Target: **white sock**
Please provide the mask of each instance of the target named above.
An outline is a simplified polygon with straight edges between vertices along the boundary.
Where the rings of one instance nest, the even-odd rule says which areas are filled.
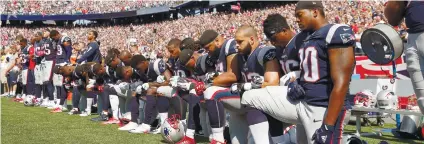
[[[117,95],[109,95],[110,97],[110,101],[111,107],[113,118],[117,119],[118,118],[119,106],[119,99]]]
[[[267,121],[266,122],[262,122],[257,124],[251,125],[249,125],[250,132],[251,132],[254,139],[255,143],[268,144],[270,140],[269,139],[269,125]]]
[[[168,113],[167,112],[165,113],[159,113],[160,123],[163,124],[168,117]]]
[[[56,99],[55,102],[56,102],[55,106],[58,107],[60,107],[60,104],[61,100],[60,99]]]
[[[272,137],[273,143],[276,144],[282,143],[284,140],[284,136],[283,135],[279,135],[281,136]]]
[[[93,102],[93,98],[87,98],[87,106],[85,111],[88,113],[91,113],[91,107]]]
[[[222,127],[220,128],[212,128],[212,131],[213,139],[217,140],[219,142],[223,142],[225,141],[223,131],[224,133],[224,128]]]
[[[67,98],[66,100],[65,98],[64,103],[62,106],[62,107],[67,108]]]
[[[195,130],[191,129],[187,129],[186,134],[187,137],[194,139],[194,136]]]

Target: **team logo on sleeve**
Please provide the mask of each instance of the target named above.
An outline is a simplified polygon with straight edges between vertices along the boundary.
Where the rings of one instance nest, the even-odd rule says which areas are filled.
[[[352,34],[348,33],[343,33],[345,34],[340,34],[341,39],[343,43],[344,44],[348,43],[350,41],[355,39],[355,38]]]

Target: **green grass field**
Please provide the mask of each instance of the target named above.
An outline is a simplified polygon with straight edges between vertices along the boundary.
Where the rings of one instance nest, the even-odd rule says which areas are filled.
[[[55,114],[50,113],[46,108],[34,107],[26,107],[19,103],[13,102],[7,98],[1,98],[1,144],[53,144],[57,143],[82,144],[111,143],[145,144],[154,144],[163,143],[160,135],[135,134],[131,134],[125,131],[118,131],[118,125],[102,125],[98,123],[92,122],[89,119],[97,116],[84,117],[74,116],[70,116],[65,113]],[[387,140],[390,144],[413,143],[424,143],[424,141],[401,140],[388,133],[383,133],[383,137],[362,137],[370,144],[375,144],[382,140]],[[348,133],[354,133],[355,127],[349,124],[344,131]],[[362,127],[363,132],[369,132],[382,127]],[[208,143],[206,138],[197,138],[198,143]],[[386,127],[394,127],[394,125],[387,124]]]

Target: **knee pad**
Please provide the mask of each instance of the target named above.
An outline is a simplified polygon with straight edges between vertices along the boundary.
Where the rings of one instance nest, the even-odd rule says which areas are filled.
[[[220,87],[216,86],[212,86],[208,88],[204,91],[203,95],[204,93],[204,99],[207,100],[213,100],[217,93],[221,92],[220,91],[228,89],[229,88]]]
[[[421,69],[420,64],[419,62],[420,58],[417,52],[417,50],[413,49],[407,49],[405,52],[407,67],[408,72],[413,72],[422,70]]]

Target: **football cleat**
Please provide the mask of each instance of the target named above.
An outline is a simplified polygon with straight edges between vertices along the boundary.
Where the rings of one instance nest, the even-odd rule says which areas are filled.
[[[60,107],[56,107],[56,108],[49,112],[52,113],[59,113],[63,112],[61,108]]]
[[[73,115],[78,114],[80,113],[78,109],[79,108],[74,108],[69,112],[68,113],[69,115]]]
[[[82,112],[79,116],[84,117],[86,117],[91,115],[91,112],[84,112],[86,111]]]
[[[110,124],[118,124],[121,122],[117,119],[112,117],[113,118],[109,118],[108,121],[105,121],[101,123],[107,125]]]
[[[161,132],[161,127],[159,124],[156,128],[150,131],[150,134],[160,134]]]
[[[100,121],[108,121],[109,119],[108,115],[106,115],[102,113],[97,117],[93,118],[92,117],[91,121],[99,122]]]
[[[34,106],[41,106],[42,102],[42,99],[34,97],[33,102]]]
[[[136,129],[138,126],[138,124],[134,122],[129,122],[129,123],[122,127],[118,128],[118,130],[124,131],[128,131],[134,129]]]
[[[129,133],[145,133],[146,134],[150,132],[150,126],[146,125],[147,124],[143,124],[139,125],[137,128],[130,130],[129,129]]]
[[[192,138],[185,136],[184,137],[184,138],[175,144],[196,144],[195,140]]]

